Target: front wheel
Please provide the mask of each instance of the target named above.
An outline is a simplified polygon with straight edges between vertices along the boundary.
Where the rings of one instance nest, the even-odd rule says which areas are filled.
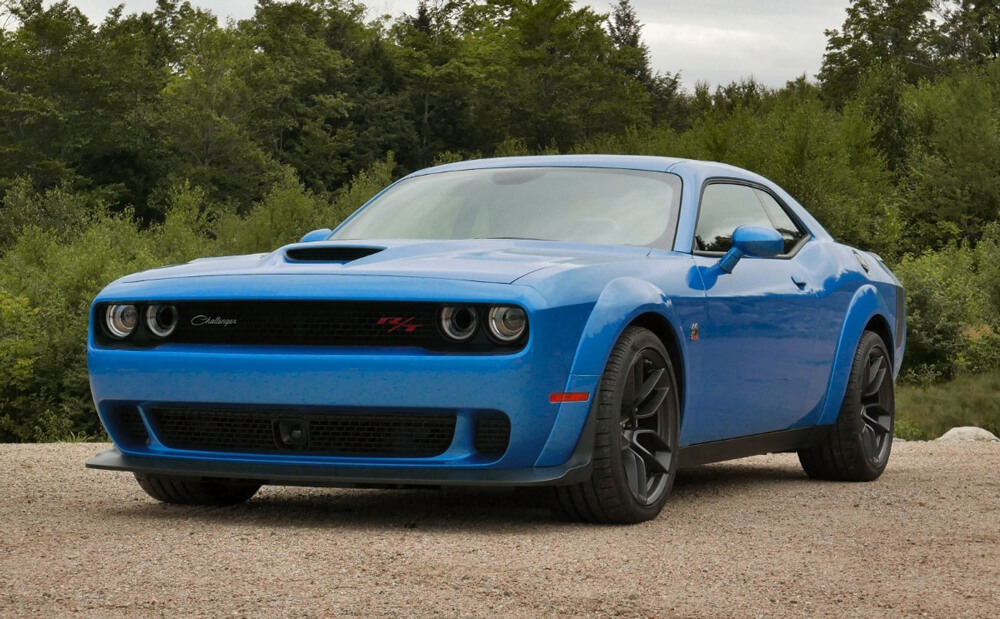
[[[213,506],[231,505],[248,501],[259,489],[262,484],[250,481],[212,478],[180,477],[134,473],[135,477],[139,485],[148,495],[157,500],[168,503],[188,505]]]
[[[798,451],[799,461],[810,478],[843,481],[871,481],[879,477],[887,465],[892,445],[894,426],[894,391],[890,357],[881,336],[867,330],[862,336],[854,357],[846,392],[836,424],[822,444]]]
[[[550,489],[550,505],[557,516],[567,520],[603,523],[634,523],[653,519],[659,514],[672,488],[677,468],[680,408],[674,370],[662,342],[650,330],[629,326],[615,345],[599,384],[596,406],[596,429],[591,478],[587,482]]]

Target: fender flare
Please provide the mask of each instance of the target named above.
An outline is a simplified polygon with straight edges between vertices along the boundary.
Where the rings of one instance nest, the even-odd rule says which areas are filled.
[[[628,325],[641,315],[652,313],[661,316],[670,326],[683,358],[683,339],[681,335],[680,321],[671,301],[663,291],[647,281],[630,277],[621,277],[608,283],[599,297],[584,328],[572,365],[571,374],[599,376],[603,374],[612,349]]]
[[[874,316],[881,316],[892,326],[892,310],[874,285],[868,284],[858,289],[850,303],[837,345],[823,408],[816,425],[830,425],[836,423],[846,390],[851,368],[855,354],[865,328]],[[888,341],[887,345],[891,355],[895,344]],[[898,338],[898,334],[893,333],[893,337]]]
[[[652,313],[662,317],[672,330],[684,359],[683,340],[680,336],[680,322],[671,301],[662,291],[647,281],[630,277],[614,279],[606,285],[593,308],[581,335],[566,388],[566,392],[587,391],[595,394],[588,403],[562,403],[535,467],[561,465],[577,451],[592,449],[595,428],[592,420],[597,402],[596,391],[614,346],[628,325],[641,315]]]

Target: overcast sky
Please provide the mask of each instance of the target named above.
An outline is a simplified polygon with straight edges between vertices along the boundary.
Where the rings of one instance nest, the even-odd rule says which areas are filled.
[[[849,0],[631,0],[644,27],[644,38],[651,51],[653,68],[666,72],[680,71],[684,85],[690,90],[698,80],[716,85],[751,76],[770,86],[779,87],[803,74],[812,79],[819,69],[826,42],[823,30],[842,27]],[[223,18],[243,19],[252,16],[254,3],[250,0],[195,0],[191,3],[208,9]],[[374,15],[413,13],[419,0],[366,0]],[[111,7],[121,4],[123,0],[70,0],[95,22],[100,22]],[[127,13],[148,10],[155,6],[155,0],[124,0]],[[610,12],[611,0],[577,0],[577,5],[588,5],[602,13]]]

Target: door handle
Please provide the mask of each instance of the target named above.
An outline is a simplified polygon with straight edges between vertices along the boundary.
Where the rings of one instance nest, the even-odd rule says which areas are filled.
[[[791,279],[796,286],[801,290],[805,288],[807,283],[805,279],[800,277],[796,275],[791,275]]]

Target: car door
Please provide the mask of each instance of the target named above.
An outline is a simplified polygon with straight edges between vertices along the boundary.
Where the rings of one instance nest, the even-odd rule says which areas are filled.
[[[806,230],[766,188],[738,181],[708,181],[703,188],[692,254],[706,292],[707,322],[695,329],[701,366],[692,378],[691,409],[684,419],[681,442],[687,445],[789,429],[804,424],[818,402],[811,403],[816,372],[815,302],[817,282],[795,256],[810,238]],[[718,261],[730,247],[734,229],[744,225],[766,226],[778,229],[786,240],[783,253],[771,258],[744,256],[730,274],[720,271]]]

